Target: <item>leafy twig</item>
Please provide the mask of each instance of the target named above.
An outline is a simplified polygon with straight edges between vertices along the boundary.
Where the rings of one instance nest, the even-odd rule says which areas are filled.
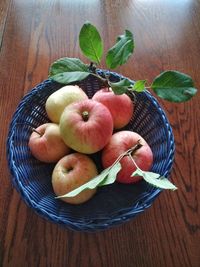
[[[111,87],[115,94],[119,94],[130,93],[131,91],[140,93],[150,88],[154,91],[156,95],[166,100],[173,102],[183,102],[189,100],[197,93],[197,89],[194,87],[194,83],[191,77],[183,73],[174,70],[164,71],[154,79],[151,85],[146,86],[146,80],[140,80],[133,82],[125,78],[115,83],[110,81],[110,77],[105,74],[105,78],[101,77],[96,71],[96,67],[94,64],[100,65],[103,54],[103,41],[96,27],[87,21],[83,25],[80,31],[79,38],[79,45],[81,50],[86,57],[92,61],[89,67],[78,59],[66,58],[58,60],[52,64],[49,73],[50,78],[60,83],[67,84],[85,79],[91,74],[97,78],[103,83],[105,87]],[[135,45],[133,35],[130,31],[126,30],[124,34],[117,37],[115,45],[109,49],[106,55],[106,64],[108,69],[113,69],[120,65],[125,64],[133,53]]]
[[[164,189],[169,189],[173,190],[177,189],[167,178],[163,177],[158,174],[151,172],[146,172],[141,170],[137,165],[135,161],[131,155],[136,152],[136,151],[142,147],[142,145],[139,139],[138,141],[135,146],[134,146],[123,153],[117,158],[111,166],[104,170],[97,176],[93,178],[88,182],[84,184],[70,192],[61,196],[58,196],[55,198],[73,197],[77,195],[83,191],[84,190],[88,189],[92,189],[114,183],[117,177],[117,175],[121,169],[121,165],[120,162],[123,157],[128,156],[130,157],[132,161],[136,168],[136,171],[131,175],[133,176],[138,175],[143,176],[143,177],[146,181],[147,182],[154,186]]]

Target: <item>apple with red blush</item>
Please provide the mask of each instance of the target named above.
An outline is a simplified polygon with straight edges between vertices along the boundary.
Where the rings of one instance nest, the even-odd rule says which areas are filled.
[[[128,124],[133,114],[134,106],[133,102],[127,94],[117,95],[113,92],[111,88],[103,88],[95,93],[92,99],[97,101],[105,105],[109,110],[110,111],[113,118],[114,128],[118,129],[122,128]]]
[[[49,119],[53,122],[55,123],[59,123],[60,117],[65,107],[74,102],[75,102],[83,100],[88,99],[88,97],[84,91],[78,86],[70,85],[68,85],[61,88],[50,95],[47,99],[45,104],[45,108]]]
[[[37,159],[43,162],[50,163],[56,162],[65,155],[69,154],[70,150],[70,148],[66,145],[62,139],[60,134],[60,130],[58,125],[54,123],[45,123],[34,129],[29,139],[28,145],[33,156]]]
[[[113,131],[113,120],[110,112],[106,106],[94,100],[89,99],[73,103],[67,106],[64,110],[61,116],[60,121],[60,132],[63,139],[67,146],[71,147],[74,150],[81,153],[90,154],[100,151],[109,141],[112,135]]]
[[[151,169],[153,162],[153,155],[152,151],[150,147],[143,137],[138,134],[138,133],[130,131],[120,131],[115,133],[114,133],[109,142],[105,147],[102,152],[102,164],[104,168],[111,166],[117,159],[121,154],[125,153],[129,149],[133,148],[132,153],[123,157],[120,161],[122,168],[117,175],[117,181],[123,183],[136,183],[143,178],[140,176],[135,176],[131,177],[132,173],[136,170],[136,164],[142,171],[148,171]]]
[[[52,175],[52,183],[53,189],[55,193],[58,197],[66,194],[72,191],[91,180],[93,178],[98,174],[96,166],[92,159],[88,156],[80,153],[73,153],[66,156],[59,160],[54,168]],[[74,204],[79,204],[83,203],[87,201],[96,193],[96,189],[86,189],[73,197],[61,197],[60,199],[67,203]]]

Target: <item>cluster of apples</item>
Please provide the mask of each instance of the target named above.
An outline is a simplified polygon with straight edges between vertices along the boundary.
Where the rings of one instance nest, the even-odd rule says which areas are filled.
[[[96,92],[91,100],[80,87],[70,85],[63,87],[52,94],[48,98],[45,105],[47,114],[51,122],[43,124],[33,131],[29,140],[29,147],[34,157],[43,162],[55,162],[56,164],[52,174],[52,184],[54,192],[58,196],[64,195],[92,179],[98,175],[97,167],[89,155],[101,151],[102,164],[104,168],[111,166],[121,154],[134,146],[140,140],[141,147],[131,155],[138,167],[146,171],[150,169],[153,161],[153,155],[151,149],[147,143],[140,135],[135,132],[120,129],[127,125],[131,119],[134,109],[133,103],[129,96],[125,94],[116,96],[110,88],[104,88]],[[117,176],[117,181],[123,183],[134,183],[141,179],[139,176],[131,177],[131,174],[137,169],[130,157],[123,157],[120,162],[122,167]],[[87,189],[73,197],[60,198],[64,201],[73,204],[80,204],[90,199],[95,193],[97,189]]]

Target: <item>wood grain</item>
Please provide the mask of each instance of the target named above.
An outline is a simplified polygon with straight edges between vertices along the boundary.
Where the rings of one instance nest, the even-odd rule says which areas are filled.
[[[1,49],[3,36],[6,22],[8,11],[9,6],[10,2],[11,1],[5,1],[1,0],[0,3],[0,51]]]
[[[150,208],[141,215],[127,223],[109,230],[92,234],[75,232],[50,223],[42,219],[26,206],[12,186],[6,159],[6,142],[9,124],[16,107],[24,94],[41,81],[47,78],[49,66],[53,60],[64,56],[79,57],[85,61],[79,49],[78,42],[78,35],[80,28],[85,21],[89,20],[97,26],[103,37],[106,51],[115,42],[116,36],[122,33],[125,29],[129,29],[134,33],[136,45],[133,58],[124,66],[120,67],[117,71],[133,79],[146,79],[151,83],[154,77],[164,70],[169,69],[176,69],[189,74],[194,80],[197,88],[200,88],[199,64],[200,52],[200,4],[198,0],[184,1],[138,1],[123,0],[91,1],[48,0],[42,1],[26,0],[0,0],[0,121],[1,129],[0,142],[1,146],[0,177],[0,266],[6,267],[41,266],[72,267],[76,266],[87,267],[138,267],[198,267],[200,263],[200,169],[199,165],[200,153],[200,99],[199,94],[191,101],[181,104],[173,104],[160,100],[162,105],[173,128],[176,145],[175,164],[170,178],[179,187],[176,192],[163,192]],[[104,59],[101,67],[105,67]]]

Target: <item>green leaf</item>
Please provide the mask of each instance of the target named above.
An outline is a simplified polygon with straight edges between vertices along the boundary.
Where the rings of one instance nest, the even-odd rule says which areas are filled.
[[[136,81],[132,87],[132,91],[133,90],[137,92],[143,92],[145,90],[145,86],[146,80],[140,80]]]
[[[79,36],[79,45],[84,55],[93,62],[94,62],[99,64],[103,53],[103,43],[101,39],[101,37],[96,27],[89,22],[85,22],[80,31]]]
[[[73,72],[77,71],[82,72],[88,72],[88,65],[84,64],[80,59],[76,58],[72,58],[64,57],[66,58],[61,58],[55,61],[50,67],[49,73],[49,77],[51,77],[57,74],[65,72]]]
[[[197,93],[197,89],[195,87],[194,89],[194,84],[192,78],[189,76],[183,73],[176,71],[175,71],[169,70],[171,71],[166,71],[157,76],[154,80],[151,86],[155,93],[160,97],[166,100],[173,102],[182,102],[186,101],[190,99]]]
[[[111,184],[115,182],[118,172],[121,170],[121,165],[118,161],[113,167],[111,167],[109,171],[107,176],[106,177],[98,186],[103,186]]]
[[[117,174],[120,170],[121,169],[121,165],[119,162],[110,167],[109,167],[101,172],[98,176],[95,177],[88,182],[70,192],[64,195],[56,197],[57,198],[69,197],[73,197],[77,195],[81,192],[86,189],[93,189],[99,186],[102,186],[114,183],[114,182],[116,179]]]
[[[131,176],[138,176],[138,175],[143,177],[146,182],[147,182],[155,187],[162,189],[166,189],[175,190],[177,189],[177,187],[171,183],[168,179],[163,176],[160,176],[159,174],[151,172],[142,171],[141,169],[137,168],[138,169],[134,172],[133,172]]]
[[[61,58],[54,62],[51,66],[49,72],[49,78],[50,78],[57,82],[64,84],[66,84],[77,81],[80,81],[86,78],[90,73],[88,69],[88,66],[81,61],[80,59],[74,58],[69,58],[65,57],[67,58]]]
[[[51,77],[50,78],[59,83],[66,84],[72,83],[73,82],[80,81],[86,78],[90,73],[86,72],[82,72],[77,71],[73,72],[65,72],[57,74]]]
[[[125,78],[126,79],[123,79],[118,82],[112,83],[114,82],[109,82],[109,84],[115,94],[119,95],[127,92],[128,88],[133,85],[131,81]]]
[[[106,57],[106,64],[108,68],[112,69],[116,68],[116,67],[126,63],[129,58],[132,54],[134,49],[134,43],[133,36],[131,32],[127,30],[125,30],[125,34],[123,35],[118,36],[116,43],[113,47],[109,49],[107,54]]]

